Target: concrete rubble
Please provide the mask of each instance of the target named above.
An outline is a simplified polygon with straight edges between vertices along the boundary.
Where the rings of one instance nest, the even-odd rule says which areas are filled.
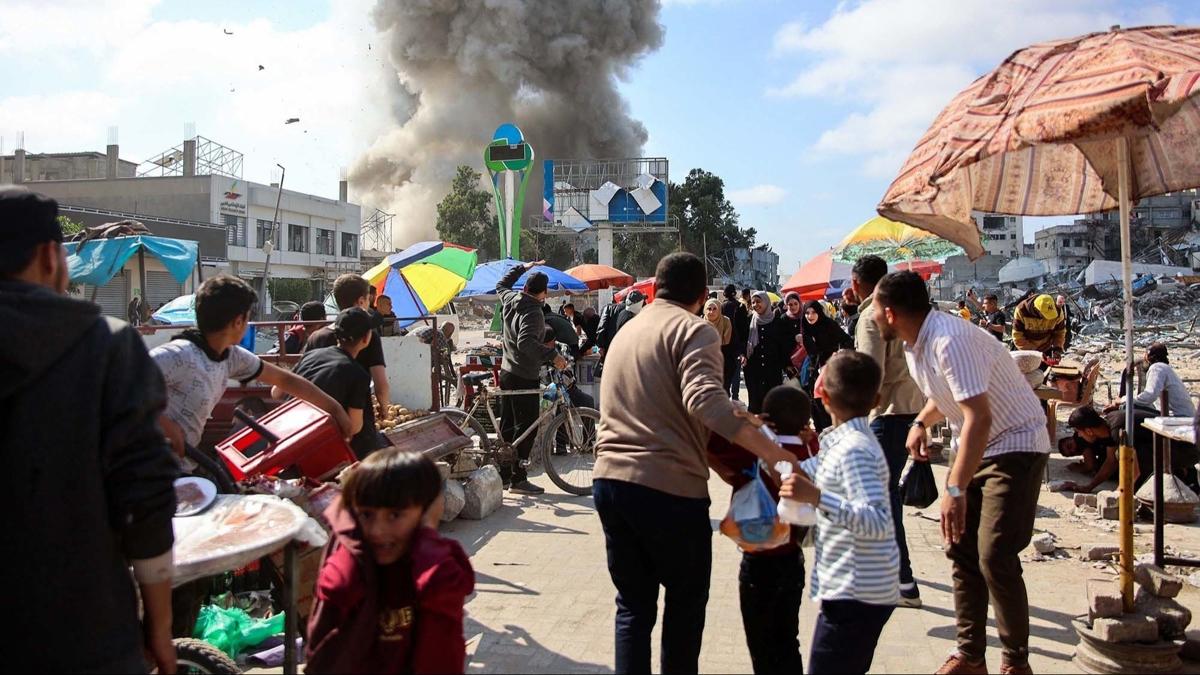
[[[485,518],[499,508],[502,502],[503,490],[502,480],[498,470],[492,465],[487,465],[472,472],[464,485],[465,497],[464,507],[459,515],[463,518],[477,520]]]
[[[1036,551],[1041,554],[1052,554],[1057,548],[1056,539],[1053,533],[1045,532],[1035,535],[1032,539],[1031,543]]]
[[[444,510],[440,520],[443,522],[450,522],[460,515],[466,503],[466,498],[465,491],[462,485],[459,481],[450,479],[444,482],[443,490]]]

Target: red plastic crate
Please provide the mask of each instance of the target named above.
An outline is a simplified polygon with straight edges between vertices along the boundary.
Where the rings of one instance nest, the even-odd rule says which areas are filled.
[[[324,480],[355,461],[355,456],[332,418],[322,410],[300,399],[293,399],[218,444],[215,448],[236,480],[261,475],[274,475],[294,465],[303,475],[316,480]]]

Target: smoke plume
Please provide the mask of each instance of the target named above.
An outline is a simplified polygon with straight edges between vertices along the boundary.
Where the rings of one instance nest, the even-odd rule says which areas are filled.
[[[386,38],[395,78],[387,78],[396,125],[378,138],[352,168],[349,178],[365,204],[396,214],[393,241],[398,246],[435,235],[436,205],[445,194],[458,164],[469,164],[484,174],[482,151],[499,123],[515,122],[538,154],[526,197],[526,213],[541,213],[541,160],[545,158],[606,158],[639,156],[648,135],[643,125],[630,117],[628,106],[617,91],[617,82],[640,57],[660,47],[663,39],[658,0],[378,0],[372,19]]]

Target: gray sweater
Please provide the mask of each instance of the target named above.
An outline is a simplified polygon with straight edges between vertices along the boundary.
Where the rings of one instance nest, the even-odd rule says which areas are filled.
[[[504,351],[502,369],[516,376],[530,380],[539,380],[541,366],[552,362],[558,351],[543,344],[546,325],[541,302],[522,291],[513,290],[513,286],[526,270],[523,265],[516,265],[497,284],[496,291],[501,303],[503,334],[502,342]]]

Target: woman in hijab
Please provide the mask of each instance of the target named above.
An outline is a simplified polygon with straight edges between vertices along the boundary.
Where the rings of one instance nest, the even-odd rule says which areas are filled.
[[[753,413],[761,413],[763,400],[768,391],[783,382],[785,371],[791,371],[790,356],[795,347],[794,339],[785,334],[782,322],[777,320],[768,295],[760,290],[751,295],[751,319],[745,355],[741,358],[749,395],[749,410]]]
[[[723,357],[724,367],[726,373],[737,366],[737,353],[733,344],[733,325],[731,320],[723,315],[721,303],[715,299],[709,299],[706,303],[704,309],[704,317],[717,331],[721,337],[721,349]]]
[[[803,304],[799,294],[795,292],[790,292],[785,295],[784,302],[784,312],[778,319],[781,323],[780,329],[785,338],[785,342],[790,342],[793,351],[803,344],[804,322]]]
[[[811,397],[819,371],[836,352],[842,349],[853,349],[853,341],[837,323],[827,315],[819,301],[811,301],[804,307],[804,318],[803,341],[808,357],[808,371],[802,379],[805,388]],[[831,419],[820,400],[814,398],[812,416],[814,425],[819,433],[831,424]]]

